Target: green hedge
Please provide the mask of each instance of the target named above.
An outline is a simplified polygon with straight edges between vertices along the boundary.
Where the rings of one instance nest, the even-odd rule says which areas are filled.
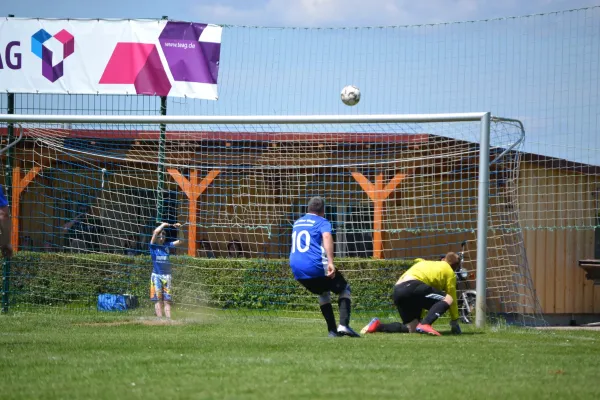
[[[152,270],[150,256],[139,256],[135,257],[111,254],[38,253],[21,251],[11,259],[11,301],[12,305],[27,304],[46,304],[59,305],[76,303],[94,307],[98,293],[128,293],[136,295],[142,300],[148,298],[150,274]],[[173,272],[173,293],[175,302],[188,305],[203,305],[222,308],[267,309],[315,309],[315,298],[294,281],[286,260],[230,259],[206,259],[183,256],[172,256]],[[394,283],[402,272],[412,265],[414,261],[358,259],[337,259],[336,264],[351,284],[354,310],[378,310],[389,307],[391,291]]]

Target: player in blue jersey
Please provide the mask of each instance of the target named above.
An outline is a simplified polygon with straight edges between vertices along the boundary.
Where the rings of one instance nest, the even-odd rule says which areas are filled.
[[[2,185],[0,185],[0,250],[3,256],[8,257],[12,256],[11,235],[12,227],[10,215],[9,204],[4,192]]]
[[[162,317],[162,309],[163,303],[165,316],[170,319],[171,317],[171,266],[169,258],[171,250],[185,242],[183,238],[179,237],[176,241],[166,242],[166,236],[164,229],[168,227],[180,228],[181,224],[177,223],[172,225],[167,223],[163,223],[154,230],[149,247],[153,266],[150,285],[150,294],[151,300],[155,302],[155,311],[157,317]]]
[[[326,321],[330,337],[340,336],[361,337],[352,330],[349,325],[351,306],[350,286],[340,272],[336,270],[333,260],[334,247],[331,224],[324,216],[325,204],[323,198],[315,197],[309,201],[307,213],[293,224],[292,243],[289,262],[295,279],[312,293],[318,295],[321,311]],[[337,293],[341,325],[337,326],[330,298],[330,292]]]

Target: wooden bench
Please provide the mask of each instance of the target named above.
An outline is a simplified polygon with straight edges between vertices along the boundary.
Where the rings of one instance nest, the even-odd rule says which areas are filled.
[[[590,259],[588,260],[579,260],[579,267],[585,270],[586,274],[586,278],[594,281],[594,285],[600,285],[600,259]]]

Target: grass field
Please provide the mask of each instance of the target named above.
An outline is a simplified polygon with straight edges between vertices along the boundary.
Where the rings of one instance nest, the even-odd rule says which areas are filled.
[[[0,317],[0,399],[178,399],[182,398],[209,399],[357,399],[410,398],[477,399],[600,398],[600,332],[564,331],[544,331],[503,327],[477,332],[468,329],[460,338],[448,335],[439,338],[416,335],[374,334],[358,339],[345,338],[327,339],[322,321],[273,318],[216,317],[186,318],[179,314],[171,325],[150,325],[154,321],[148,316],[91,314],[87,315],[43,315],[21,314]],[[359,329],[367,320],[359,320],[352,325]],[[446,324],[439,324],[440,330],[447,333]]]

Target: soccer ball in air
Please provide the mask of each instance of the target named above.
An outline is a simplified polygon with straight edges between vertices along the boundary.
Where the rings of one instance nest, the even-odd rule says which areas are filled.
[[[349,106],[353,106],[359,103],[361,95],[360,90],[356,87],[352,85],[348,85],[343,88],[341,92],[341,99],[343,103]]]

